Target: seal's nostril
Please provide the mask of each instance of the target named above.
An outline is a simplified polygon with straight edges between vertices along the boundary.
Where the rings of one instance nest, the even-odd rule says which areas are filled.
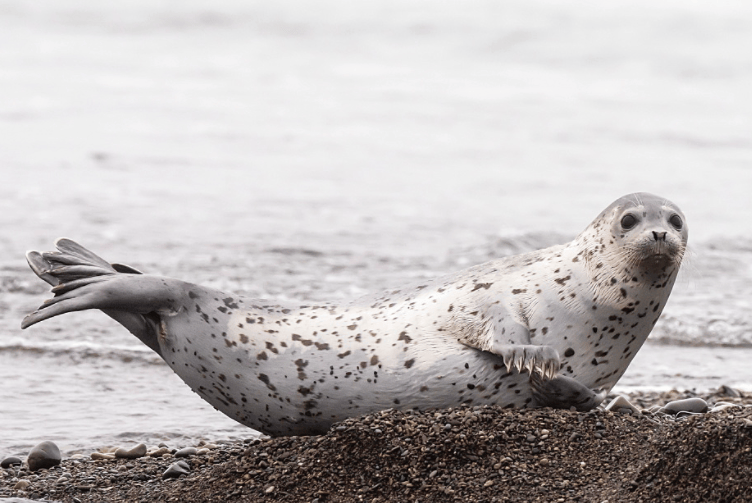
[[[665,231],[663,232],[652,231],[653,233],[654,239],[657,241],[665,241],[666,236],[666,232]]]

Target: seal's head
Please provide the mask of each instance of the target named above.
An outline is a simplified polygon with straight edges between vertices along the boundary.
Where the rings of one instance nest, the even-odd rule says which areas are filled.
[[[585,259],[592,278],[610,281],[627,281],[631,278],[662,277],[671,276],[678,270],[685,252],[688,236],[688,227],[683,213],[675,204],[663,198],[647,193],[634,193],[622,197],[616,200],[599,215],[577,239],[586,251]]]
[[[662,270],[668,267],[678,267],[683,257],[687,242],[688,228],[683,214],[679,208],[668,200],[646,193],[635,193],[621,198],[613,204],[613,218],[611,222],[611,233],[615,241],[625,252],[625,258],[629,266],[652,270]]]

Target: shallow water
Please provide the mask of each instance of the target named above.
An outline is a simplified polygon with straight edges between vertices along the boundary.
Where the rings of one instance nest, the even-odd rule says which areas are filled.
[[[47,289],[28,269],[22,257],[26,249],[49,249],[55,237],[70,236],[112,261],[249,296],[310,300],[339,300],[425,278],[500,256],[570,240],[616,197],[638,190],[664,195],[684,209],[690,228],[690,257],[651,339],[672,346],[646,345],[620,383],[623,389],[672,387],[708,389],[724,383],[752,390],[752,372],[746,366],[752,346],[752,145],[752,54],[737,48],[752,46],[752,11],[745,4],[718,2],[711,7],[680,2],[611,2],[608,7],[588,2],[455,2],[426,8],[418,1],[324,2],[224,2],[208,7],[196,2],[107,4],[0,1],[0,226],[0,425],[0,454],[23,451],[38,440],[53,439],[65,450],[119,443],[243,435],[249,432],[208,407],[120,326],[99,313],[76,313],[20,331],[20,319],[44,300]]]

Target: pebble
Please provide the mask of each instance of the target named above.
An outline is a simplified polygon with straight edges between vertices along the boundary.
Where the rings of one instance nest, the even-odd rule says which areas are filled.
[[[147,448],[145,444],[141,443],[129,450],[121,448],[117,449],[114,454],[116,458],[132,459],[136,459],[145,456],[147,452]]]
[[[190,467],[186,461],[181,460],[169,466],[167,470],[162,474],[162,479],[174,478],[178,478],[182,475],[186,475],[190,473]]]
[[[18,481],[14,487],[14,490],[21,491],[26,490],[31,484],[30,480],[22,479]]]
[[[12,456],[4,458],[1,462],[0,460],[0,468],[8,468],[15,465],[19,465],[22,464],[22,460],[19,458]]]
[[[153,451],[148,454],[151,457],[161,457],[166,454],[170,454],[171,452],[170,448],[164,447],[159,447],[157,450]]]
[[[721,396],[725,396],[729,397],[738,398],[742,396],[740,392],[740,391],[737,390],[726,385],[723,385],[719,387],[718,392]]]
[[[606,410],[622,413],[629,413],[633,414],[638,415],[642,414],[641,410],[639,409],[629,402],[627,398],[622,395],[619,395],[606,406],[605,409]]]
[[[115,455],[113,454],[97,452],[92,452],[90,456],[92,460],[111,460],[115,459]]]
[[[672,401],[663,406],[659,411],[664,413],[676,415],[680,413],[704,413],[708,411],[708,406],[706,401],[700,398],[689,398]]]
[[[198,450],[194,447],[186,447],[184,448],[179,450],[173,455],[177,458],[180,458],[192,456],[197,454]]]
[[[724,402],[719,402],[714,405],[712,409],[709,410],[709,413],[715,413],[732,408],[741,407],[741,405],[737,404],[730,403]]]
[[[36,471],[40,469],[50,468],[59,465],[62,459],[60,451],[56,444],[49,441],[45,441],[32,448],[28,456],[27,461],[30,471]]]

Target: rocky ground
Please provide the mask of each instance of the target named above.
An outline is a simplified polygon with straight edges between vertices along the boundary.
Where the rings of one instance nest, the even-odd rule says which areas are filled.
[[[345,421],[323,436],[247,440],[243,442],[200,445],[198,452],[180,460],[187,473],[172,479],[162,475],[179,460],[174,449],[162,449],[159,456],[148,455],[135,459],[94,460],[89,457],[63,460],[57,467],[30,472],[26,465],[0,469],[0,498],[23,498],[61,502],[174,502],[239,501],[302,502],[523,502],[640,502],[735,502],[752,501],[752,407],[725,406],[721,404],[752,405],[752,395],[725,388],[702,396],[714,410],[703,414],[668,415],[657,411],[629,414],[599,409],[586,413],[547,409],[515,410],[481,407],[415,412],[386,411]],[[695,394],[674,392],[630,395],[631,403],[646,409]]]

